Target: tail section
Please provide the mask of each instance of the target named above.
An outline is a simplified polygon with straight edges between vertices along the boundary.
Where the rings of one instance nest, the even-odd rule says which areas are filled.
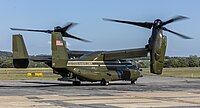
[[[18,34],[19,35],[13,35],[13,41],[12,45],[13,55],[13,64],[15,68],[27,68],[29,63],[28,54],[24,41],[22,35]]]
[[[59,32],[52,32],[52,67],[55,68],[65,68],[67,65],[68,59],[68,55],[67,48],[64,46],[66,46],[66,42],[64,41],[61,33]]]

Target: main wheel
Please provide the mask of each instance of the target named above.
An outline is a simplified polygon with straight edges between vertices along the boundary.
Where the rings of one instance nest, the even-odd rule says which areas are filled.
[[[80,86],[81,84],[81,82],[79,81],[74,81],[72,82],[73,86]]]
[[[109,85],[109,81],[107,81],[104,79],[102,79],[101,84],[104,85],[108,86]]]

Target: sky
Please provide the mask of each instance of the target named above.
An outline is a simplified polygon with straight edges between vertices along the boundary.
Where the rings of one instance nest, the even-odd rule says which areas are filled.
[[[153,21],[158,18],[165,21],[178,15],[186,16],[191,19],[175,22],[165,26],[170,29],[193,38],[195,39],[185,40],[170,33],[164,32],[168,39],[166,56],[183,56],[196,55],[200,56],[200,0],[0,0],[0,50],[5,51],[12,51],[12,34],[22,34],[24,38],[29,54],[51,54],[51,47],[49,43],[51,39],[50,34],[30,32],[14,31],[10,31],[10,27],[20,28],[43,29],[52,29],[56,26],[63,26],[69,22],[74,22],[79,24],[68,31],[70,34],[92,41],[91,43],[87,43],[67,38],[65,38],[68,44],[68,48],[71,50],[83,50],[85,51],[90,50],[94,51],[99,50],[117,50],[135,48],[142,48],[146,45],[151,34],[151,30],[130,25],[114,23],[114,22],[103,21],[102,18],[109,18],[133,21]]]

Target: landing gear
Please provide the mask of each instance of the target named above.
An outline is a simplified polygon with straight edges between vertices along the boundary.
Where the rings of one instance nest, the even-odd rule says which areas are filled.
[[[104,79],[102,79],[101,82],[102,85],[104,85],[108,86],[109,85],[109,81],[107,81]]]
[[[81,82],[79,81],[73,81],[72,84],[74,86],[80,86],[81,84]]]
[[[56,80],[61,81],[69,81],[69,78],[67,77],[61,77],[63,78],[59,78]]]
[[[131,80],[131,84],[136,84],[137,79],[133,80]]]

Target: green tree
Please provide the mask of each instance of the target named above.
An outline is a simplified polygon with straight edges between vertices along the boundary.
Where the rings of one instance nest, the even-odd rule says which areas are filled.
[[[8,60],[4,60],[1,64],[0,67],[3,68],[12,68],[13,66],[12,60],[10,59],[6,59]]]
[[[190,55],[188,59],[189,67],[199,67],[199,57],[198,59],[197,55]]]
[[[178,60],[178,67],[188,67],[189,65],[187,58],[183,57],[179,57]]]

